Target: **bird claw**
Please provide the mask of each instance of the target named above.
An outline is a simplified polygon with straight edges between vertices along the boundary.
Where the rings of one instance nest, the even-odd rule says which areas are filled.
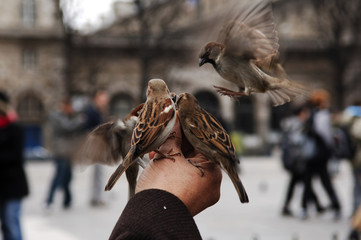
[[[203,175],[205,174],[203,169],[199,164],[195,163],[189,159],[187,159],[188,162],[195,167],[199,169],[201,173],[201,177],[205,176]]]
[[[156,153],[160,155],[160,156],[153,159],[153,161],[156,161],[164,158],[172,160],[174,162],[175,162],[175,158],[174,160],[173,156],[181,156],[181,153],[180,152],[174,153],[170,153],[174,150],[171,148],[167,153],[163,153],[157,150],[155,150]]]
[[[174,131],[170,133],[168,137],[169,138],[175,138],[176,136],[176,132]]]
[[[216,90],[216,91],[222,95],[231,97],[232,98],[235,100],[238,100],[236,99],[241,96],[245,96],[249,95],[247,93],[243,91],[244,92],[236,92],[226,88],[218,86],[213,86]]]

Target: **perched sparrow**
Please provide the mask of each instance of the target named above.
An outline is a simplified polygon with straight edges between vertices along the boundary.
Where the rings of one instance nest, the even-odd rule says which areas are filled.
[[[227,132],[215,118],[199,106],[197,99],[192,95],[188,93],[183,93],[178,98],[177,103],[178,113],[180,117],[180,122],[184,133],[187,139],[196,150],[207,158],[221,166],[227,173],[231,179],[237,191],[241,202],[244,203],[249,201],[247,194],[238,176],[236,166],[238,160],[235,155],[234,151],[234,147]]]
[[[143,107],[143,103],[136,107],[122,120],[112,122],[108,122],[100,125],[91,132],[88,135],[83,145],[80,155],[77,159],[77,163],[80,164],[90,165],[95,163],[109,165],[114,165],[119,163],[126,155],[130,148],[131,135],[135,126],[140,112]],[[134,164],[127,169],[126,174],[129,186],[129,198],[133,196],[135,192],[135,187],[139,169],[140,160],[138,160],[138,164]]]
[[[110,178],[105,188],[106,191],[110,191],[123,172],[133,165],[137,158],[141,157],[148,152],[155,151],[165,157],[173,156],[172,155],[159,152],[156,150],[169,136],[174,126],[176,119],[175,103],[172,101],[172,97],[165,82],[160,79],[153,79],[148,82],[147,99],[140,113],[136,124],[132,134],[131,142],[131,146],[127,154],[122,162]]]
[[[256,92],[267,93],[275,106],[283,104],[290,101],[299,95],[305,97],[307,92],[304,87],[294,82],[289,81],[283,68],[278,61],[278,39],[272,12],[271,5],[266,1],[255,0],[242,9],[240,14],[233,20],[224,25],[219,34],[216,42],[210,42],[202,47],[199,57],[199,67],[206,63],[210,63],[219,74],[224,79],[234,83],[238,86],[240,91],[236,92],[222,87],[214,86],[220,94],[232,97],[236,97],[244,95],[249,95]]]

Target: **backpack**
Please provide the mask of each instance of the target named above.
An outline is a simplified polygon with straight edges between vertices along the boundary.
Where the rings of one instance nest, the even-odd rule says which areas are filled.
[[[310,160],[314,159],[317,154],[317,142],[313,135],[308,133],[304,128],[300,129],[295,129],[283,132],[282,145],[281,143],[282,153],[281,159],[284,168],[289,171],[298,174],[302,174],[306,171],[307,165]]]
[[[351,139],[351,137],[349,131],[345,128],[339,127],[334,129],[335,148],[334,151],[335,157],[342,159],[347,159],[351,160],[355,154],[355,147]]]

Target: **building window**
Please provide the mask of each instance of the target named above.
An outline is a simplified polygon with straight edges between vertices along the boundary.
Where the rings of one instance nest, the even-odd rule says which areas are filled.
[[[27,48],[23,50],[22,55],[22,64],[24,69],[29,70],[34,69],[36,66],[37,62],[37,58],[35,49],[29,48]]]
[[[22,0],[22,21],[23,25],[28,26],[33,26],[35,23],[36,11],[35,0]]]
[[[275,107],[271,106],[271,128],[272,130],[281,131],[281,123],[283,119],[290,116],[292,112],[291,111],[290,103],[286,103],[286,104],[279,106]]]
[[[20,122],[33,123],[37,123],[42,122],[45,116],[44,106],[42,102],[35,93],[25,93],[19,100],[17,109],[19,117]]]
[[[216,95],[215,95],[211,92],[204,90],[203,90],[194,94],[198,101],[200,106],[216,118],[222,125],[225,129],[225,130],[230,131],[230,127],[229,123],[225,121],[220,110],[220,106],[219,101]]]
[[[234,110],[235,116],[234,123],[235,129],[244,133],[249,134],[253,134],[255,129],[254,122],[254,108],[252,100],[250,97],[240,97],[237,102],[234,103]]]
[[[203,90],[194,94],[198,101],[200,106],[213,115],[217,117],[220,115],[219,108],[219,103],[217,97],[212,93],[208,91]]]

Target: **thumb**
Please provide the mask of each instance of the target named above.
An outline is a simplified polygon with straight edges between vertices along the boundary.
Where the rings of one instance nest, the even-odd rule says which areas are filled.
[[[181,152],[182,134],[181,127],[179,119],[178,112],[177,114],[176,121],[172,131],[167,140],[160,146],[158,150],[163,153],[169,153],[167,152],[173,153],[177,152],[181,153],[181,156],[183,156],[183,153]],[[152,159],[153,159],[156,153],[154,152],[150,152],[149,154],[149,158]]]

